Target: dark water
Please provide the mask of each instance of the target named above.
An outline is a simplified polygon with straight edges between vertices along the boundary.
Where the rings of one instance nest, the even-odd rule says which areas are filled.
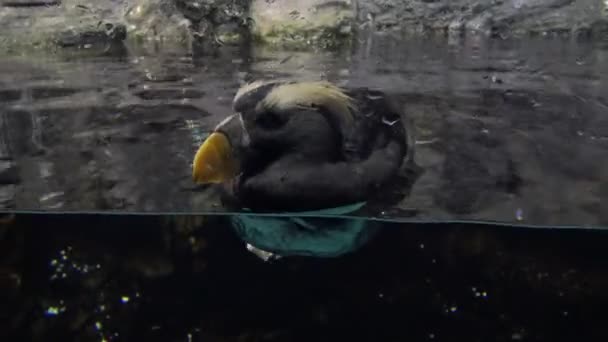
[[[275,77],[324,78],[346,86],[371,86],[398,96],[416,125],[417,141],[416,162],[423,171],[410,189],[395,189],[403,192],[403,199],[391,208],[384,208],[384,216],[426,220],[489,220],[534,225],[605,226],[608,222],[606,202],[608,195],[608,102],[607,95],[608,50],[599,43],[550,39],[507,41],[469,38],[463,41],[427,40],[402,41],[375,36],[346,52],[296,52],[228,47],[214,55],[195,50],[129,48],[118,53],[94,54],[84,57],[68,53],[42,57],[4,57],[0,63],[0,181],[0,207],[23,210],[107,210],[159,212],[188,212],[221,211],[215,191],[196,189],[190,179],[191,161],[196,147],[216,123],[230,113],[232,95],[244,80]]]
[[[189,216],[177,217],[106,215],[41,215],[18,215],[14,222],[0,224],[0,338],[7,341],[344,341],[605,341],[608,298],[605,290],[608,284],[606,245],[608,237],[604,231],[579,229],[563,230],[512,228],[455,224],[384,224],[378,234],[358,251],[336,258],[286,258],[265,262],[247,251],[245,246],[218,216]]]

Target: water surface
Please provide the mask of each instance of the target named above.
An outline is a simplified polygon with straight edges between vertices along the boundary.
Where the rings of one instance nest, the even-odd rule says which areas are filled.
[[[398,97],[415,123],[417,138],[416,162],[423,171],[410,189],[400,189],[404,199],[384,211],[383,216],[427,220],[490,220],[523,224],[601,226],[608,224],[608,157],[608,106],[606,77],[608,73],[608,49],[599,43],[550,39],[510,41],[469,38],[457,41],[440,39],[404,40],[375,36],[344,52],[296,52],[253,48],[227,47],[218,53],[183,49],[142,49],[135,47],[88,55],[65,53],[49,56],[3,57],[0,63],[0,176],[0,206],[5,209],[70,211],[115,210],[134,212],[185,212],[222,211],[215,191],[195,188],[190,179],[191,161],[196,148],[214,125],[231,112],[231,100],[241,82],[259,78],[284,77],[302,79],[327,79],[345,86],[366,86],[381,89]]]

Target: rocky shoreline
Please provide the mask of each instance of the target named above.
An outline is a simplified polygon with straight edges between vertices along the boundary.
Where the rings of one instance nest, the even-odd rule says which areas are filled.
[[[218,46],[252,39],[258,43],[299,48],[313,46],[329,48],[351,42],[365,32],[414,35],[435,34],[458,36],[465,34],[472,34],[503,38],[521,35],[553,35],[602,39],[608,37],[608,3],[601,0],[497,0],[491,1],[469,0],[411,0],[407,1],[387,0],[304,0],[151,0],[94,2],[89,0],[5,0],[0,2],[0,27],[5,34],[0,34],[0,45],[16,50],[29,47],[90,47],[100,43],[105,45],[126,40],[138,42],[144,41],[189,43],[203,41]]]

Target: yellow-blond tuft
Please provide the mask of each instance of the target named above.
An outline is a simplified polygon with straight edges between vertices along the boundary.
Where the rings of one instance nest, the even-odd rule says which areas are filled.
[[[307,81],[282,84],[272,89],[266,97],[262,100],[261,105],[266,108],[270,108],[287,109],[301,106],[308,107],[322,107],[346,122],[349,123],[353,121],[353,116],[352,109],[355,107],[353,101],[342,89],[331,83],[326,81]]]

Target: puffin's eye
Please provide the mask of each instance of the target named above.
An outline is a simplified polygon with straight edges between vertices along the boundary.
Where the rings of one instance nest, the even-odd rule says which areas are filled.
[[[264,112],[258,115],[255,120],[256,124],[266,129],[274,129],[279,128],[283,123],[283,119],[282,121],[278,114],[274,113],[275,112],[267,111],[269,112]]]

